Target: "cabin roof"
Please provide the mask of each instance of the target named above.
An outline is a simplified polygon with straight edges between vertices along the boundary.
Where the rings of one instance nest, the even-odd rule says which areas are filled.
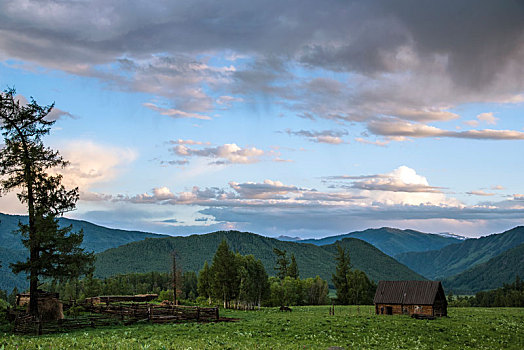
[[[379,281],[374,299],[374,304],[410,304],[433,305],[436,299],[441,289],[441,297],[445,298],[443,289],[440,281]]]

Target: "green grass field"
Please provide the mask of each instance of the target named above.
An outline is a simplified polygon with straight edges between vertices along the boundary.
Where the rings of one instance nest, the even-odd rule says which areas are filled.
[[[449,308],[449,317],[430,321],[412,319],[406,316],[377,316],[371,314],[372,307],[367,306],[358,308],[354,306],[336,307],[336,316],[329,316],[328,306],[320,307],[294,307],[292,313],[283,313],[275,309],[264,309],[260,311],[221,311],[221,316],[239,318],[239,322],[169,324],[163,325],[140,324],[126,327],[89,329],[69,333],[39,336],[22,336],[0,333],[0,349],[69,349],[86,348],[109,349],[325,349],[334,346],[353,349],[524,349],[524,308]]]

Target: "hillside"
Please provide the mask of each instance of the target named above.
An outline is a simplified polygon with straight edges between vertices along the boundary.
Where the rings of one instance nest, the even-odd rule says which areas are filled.
[[[23,260],[27,255],[26,251],[20,250],[11,249],[0,247],[0,289],[6,290],[9,294],[15,286],[19,289],[22,289],[29,285],[24,274],[14,275],[11,270],[8,264]]]
[[[451,290],[456,294],[472,294],[484,290],[497,289],[505,283],[512,283],[518,274],[521,278],[524,276],[524,244],[521,244],[516,247],[506,251],[484,263],[479,264],[457,275],[447,278],[443,282],[446,290]]]
[[[231,249],[244,255],[251,254],[261,260],[270,275],[274,275],[275,258],[273,248],[287,250],[289,256],[294,253],[297,261],[301,277],[312,277],[319,275],[331,283],[331,275],[335,270],[335,245],[320,246],[291,242],[286,242],[250,233],[234,231],[222,231],[201,235],[194,235],[186,237],[173,237],[150,239],[132,243],[97,254],[96,269],[95,274],[99,277],[104,277],[116,274],[132,272],[169,271],[171,262],[170,255],[172,251],[176,250],[183,270],[199,271],[206,260],[210,263],[221,240],[226,239]],[[355,239],[346,239],[341,242],[349,251],[353,266],[364,271],[374,280],[385,279],[421,279],[423,278],[366,242]]]
[[[63,218],[59,218],[59,222],[62,227],[72,225],[74,233],[82,229],[84,230],[84,240],[82,246],[88,251],[100,252],[110,248],[116,247],[133,241],[142,240],[148,237],[164,237],[164,235],[155,234],[136,231],[128,231],[116,229],[112,229],[100,226],[84,221]],[[0,247],[11,249],[22,250],[26,248],[21,244],[20,236],[12,233],[18,226],[19,221],[27,223],[27,216],[9,215],[0,213]]]
[[[392,228],[384,227],[377,229],[369,229],[362,231],[358,231],[342,235],[332,236],[320,239],[313,239],[298,241],[301,243],[309,243],[321,246],[335,243],[335,242],[345,238],[356,238],[368,242],[385,253],[391,256],[407,252],[415,252],[437,250],[451,244],[461,243],[460,239],[453,237],[447,237],[436,234],[430,234],[412,230],[403,230]]]
[[[24,274],[14,275],[9,268],[9,264],[26,258],[28,254],[26,248],[22,245],[20,236],[12,233],[18,226],[19,221],[27,223],[27,216],[9,215],[0,213],[0,263],[2,266],[0,269],[0,288],[9,292],[16,286],[20,289],[24,289],[28,284]],[[162,235],[132,231],[127,231],[103,227],[84,221],[61,218],[59,220],[61,226],[73,225],[73,231],[77,232],[83,228],[84,234],[84,240],[82,246],[88,251],[99,252],[131,242],[144,239],[148,237],[165,237]]]
[[[452,276],[460,273],[479,264],[486,262],[500,254],[521,244],[524,243],[524,227],[520,226],[505,232],[475,239],[468,239],[460,243],[447,246],[439,250],[424,252],[413,252],[396,255],[396,259],[420,274],[431,279],[438,279]]]

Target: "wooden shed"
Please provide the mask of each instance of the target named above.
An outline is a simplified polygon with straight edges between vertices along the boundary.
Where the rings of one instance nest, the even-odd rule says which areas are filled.
[[[435,316],[447,316],[447,300],[442,285],[440,281],[379,281],[374,299],[375,308],[376,314],[383,314],[390,315],[397,314]]]
[[[37,292],[38,304],[38,308],[40,315],[40,319],[44,321],[58,320],[64,318],[63,310],[63,306],[59,299],[59,294],[55,293],[38,290]],[[26,306],[27,311],[29,311],[30,295],[29,293],[22,293],[16,295],[16,306]]]

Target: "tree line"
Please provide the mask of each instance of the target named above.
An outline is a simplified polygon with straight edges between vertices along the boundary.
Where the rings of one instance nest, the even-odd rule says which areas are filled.
[[[41,288],[51,292],[58,292],[63,300],[80,300],[90,297],[102,295],[127,295],[151,293],[159,294],[159,301],[176,299],[183,303],[220,304],[227,308],[241,308],[252,309],[256,307],[265,306],[320,305],[330,303],[328,282],[319,277],[301,279],[297,263],[294,255],[288,256],[285,250],[274,249],[275,259],[275,276],[269,277],[261,261],[252,255],[242,255],[231,250],[224,239],[218,247],[210,266],[206,260],[198,274],[192,271],[181,272],[175,268],[169,273],[152,272],[124,274],[102,279],[94,278],[92,272],[81,279],[76,278],[60,282],[56,280],[46,282]],[[340,304],[371,304],[375,286],[362,271],[352,270],[347,251],[339,247],[337,258],[338,263],[336,271],[333,275],[333,281],[337,290],[336,302]],[[15,296],[9,296],[12,302]]]
[[[509,284],[505,284],[501,287],[490,291],[481,291],[470,297],[466,296],[454,296],[451,292],[448,296],[448,302],[450,306],[465,307],[524,307],[524,283],[517,274],[514,282]]]

